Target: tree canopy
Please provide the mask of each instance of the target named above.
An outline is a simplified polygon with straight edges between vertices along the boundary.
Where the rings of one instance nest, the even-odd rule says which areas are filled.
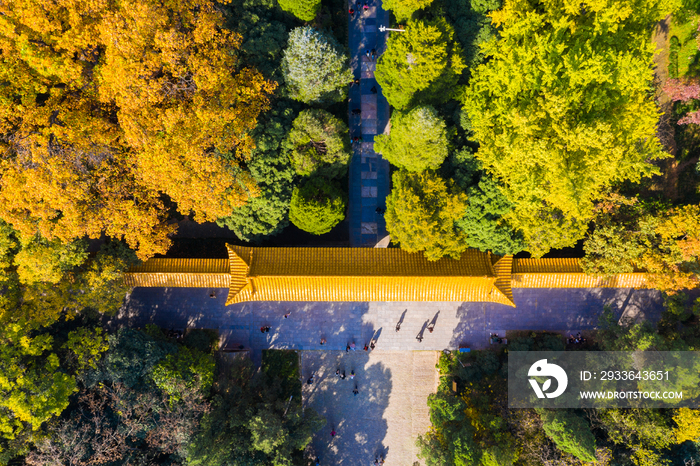
[[[460,192],[449,182],[444,180],[432,171],[417,173],[398,171],[392,177],[393,185],[391,194],[387,197],[385,214],[387,231],[391,234],[392,240],[400,244],[401,248],[409,252],[423,251],[428,260],[437,260],[445,256],[457,259],[468,247],[466,243],[466,235],[456,227],[455,222],[461,218],[466,207],[466,196]]]
[[[282,70],[288,95],[293,99],[312,104],[328,104],[343,100],[347,94],[347,85],[354,79],[348,64],[348,60],[337,41],[331,36],[308,26],[293,29],[290,33],[287,46],[282,59]]]
[[[410,18],[413,14],[416,11],[424,8],[431,4],[433,0],[388,0],[382,3],[383,8],[392,11],[398,21],[404,21]]]
[[[320,177],[313,177],[293,190],[289,216],[291,222],[300,229],[316,235],[327,233],[345,218],[346,196],[336,182]]]
[[[618,3],[585,2],[573,9],[562,3],[511,0],[505,2],[504,8],[492,14],[494,23],[502,28],[500,38],[483,45],[489,60],[474,70],[463,102],[480,146],[477,156],[486,169],[504,184],[506,197],[515,205],[509,220],[524,233],[530,252],[539,256],[554,247],[571,246],[581,238],[592,215],[593,202],[611,185],[627,180],[637,181],[659,171],[651,162],[664,156],[655,133],[659,113],[648,91],[652,81],[651,61],[654,50],[649,38],[649,26],[668,14],[672,6],[667,1],[651,0]]]
[[[313,0],[309,1],[301,0],[279,0],[279,6],[284,10],[293,14],[302,21],[312,21],[315,17],[321,6],[321,0]]]
[[[324,176],[330,179],[340,177],[346,174],[351,155],[351,149],[348,135],[349,131],[346,124],[325,110],[317,109],[308,109],[301,112],[294,121],[287,137],[286,144],[290,150],[291,161],[298,175],[306,176]]]
[[[4,26],[0,34],[0,73],[5,84],[0,93],[0,126],[3,134],[0,167],[0,215],[28,238],[38,232],[49,241],[57,238],[66,243],[86,235],[95,239],[102,234],[125,239],[143,259],[166,251],[174,227],[167,225],[165,207],[160,195],[167,195],[184,215],[194,213],[196,220],[207,220],[225,216],[258,191],[252,178],[233,161],[223,159],[217,154],[235,149],[237,160],[245,159],[253,145],[248,132],[254,127],[259,113],[268,106],[268,94],[276,87],[253,69],[239,65],[240,36],[222,28],[224,16],[211,0],[171,2],[99,2],[86,9],[82,2],[49,3],[32,0],[6,2],[0,7]]]
[[[397,111],[393,113],[391,120],[391,133],[375,136],[374,150],[382,154],[384,158],[397,167],[414,172],[424,171],[428,169],[437,170],[448,155],[448,142],[446,124],[433,107],[427,106],[419,106],[405,113]]]
[[[387,41],[386,49],[377,62],[375,76],[387,100],[392,107],[402,110],[420,103],[427,104],[445,102],[458,93],[457,82],[464,67],[460,47],[453,39],[454,29],[445,21],[441,19],[431,22],[409,21],[404,32],[390,35]]]

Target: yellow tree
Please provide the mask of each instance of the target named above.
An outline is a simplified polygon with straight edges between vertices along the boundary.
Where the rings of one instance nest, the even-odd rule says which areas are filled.
[[[167,225],[163,195],[176,202],[180,211],[202,221],[226,216],[258,191],[254,181],[237,163],[247,158],[253,144],[248,132],[255,126],[258,114],[268,106],[268,96],[276,84],[264,80],[257,71],[243,67],[237,57],[242,37],[222,28],[225,18],[212,0],[181,0],[165,3],[153,0],[111,2],[107,0],[75,1],[11,0],[0,4],[0,78],[5,84],[0,92],[0,130],[3,134],[0,167],[0,216],[11,222],[25,237],[39,232],[44,238],[68,241],[86,235],[98,238],[102,233],[126,239],[142,259],[166,250],[174,227]]]

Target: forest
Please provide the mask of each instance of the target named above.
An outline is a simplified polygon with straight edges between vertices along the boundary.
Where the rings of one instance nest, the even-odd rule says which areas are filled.
[[[354,78],[349,64],[347,4],[338,0],[90,0],[8,0],[0,3],[0,278],[0,464],[56,465],[139,464],[302,464],[301,452],[324,422],[315,412],[283,402],[300,388],[297,375],[268,369],[291,355],[269,353],[260,373],[246,363],[217,357],[211,333],[194,331],[179,339],[156,327],[117,330],[104,325],[104,317],[114,315],[128,291],[120,277],[128,267],[153,257],[167,257],[183,217],[229,229],[242,243],[263,244],[295,227],[322,242],[334,228],[343,228],[348,206],[348,167],[352,156],[347,99]],[[391,131],[376,138],[375,148],[392,166],[392,192],[386,200],[386,225],[394,246],[434,259],[456,258],[468,248],[527,257],[579,257],[586,273],[606,275],[644,270],[651,286],[665,293],[667,311],[659,325],[613,326],[602,310],[601,335],[590,349],[696,349],[699,308],[684,293],[700,282],[700,131],[700,58],[697,36],[700,7],[694,0],[385,0],[402,33],[390,35],[376,65],[376,79],[392,108]],[[700,420],[691,410],[583,412],[508,412],[500,390],[506,355],[487,352],[441,358],[442,385],[430,402],[433,429],[420,439],[428,465],[597,464],[634,465],[697,464]],[[549,335],[535,334],[513,342],[510,349],[565,349]],[[466,370],[457,360],[478,362],[479,370]]]

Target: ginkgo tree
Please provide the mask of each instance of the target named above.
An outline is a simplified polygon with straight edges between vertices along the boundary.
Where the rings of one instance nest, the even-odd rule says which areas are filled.
[[[636,181],[659,171],[651,162],[664,156],[655,132],[659,114],[649,90],[653,79],[651,64],[654,48],[650,40],[650,26],[674,9],[673,1],[655,0],[556,2],[507,0],[502,9],[492,13],[493,23],[501,28],[500,39],[486,43],[483,50],[489,60],[474,70],[463,102],[480,146],[477,156],[487,170],[503,183],[505,194],[514,207],[509,217],[512,225],[523,232],[531,254],[542,255],[552,248],[571,246],[584,236],[594,202],[608,187],[626,180]]]
[[[39,0],[11,0],[0,5],[0,76],[4,84],[0,92],[1,159],[0,164],[0,215],[28,238],[37,233],[48,240],[59,239],[65,242],[85,236],[95,238],[102,234],[125,239],[143,258],[166,251],[173,228],[167,224],[166,199],[174,201],[182,214],[193,214],[196,220],[211,220],[228,215],[258,191],[253,178],[236,163],[246,159],[254,143],[248,132],[255,127],[258,114],[268,106],[268,96],[276,85],[263,79],[256,70],[244,67],[238,59],[241,37],[223,28],[224,15],[212,0],[92,2],[88,5],[81,1],[47,2]],[[236,153],[236,159],[220,157],[220,153]]]

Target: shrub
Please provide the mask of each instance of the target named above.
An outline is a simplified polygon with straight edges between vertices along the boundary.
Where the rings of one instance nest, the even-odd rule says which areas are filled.
[[[346,201],[344,192],[334,182],[320,177],[315,177],[294,190],[290,207],[290,221],[299,228],[312,234],[320,235],[328,232],[344,218]]]
[[[292,162],[297,173],[301,175],[318,175],[333,178],[341,176],[346,174],[351,155],[351,150],[348,138],[348,128],[343,122],[326,111],[318,109],[303,110],[294,121],[293,126],[287,138],[287,144],[291,151]]]
[[[302,0],[279,0],[279,5],[283,10],[291,13],[301,20],[304,21],[313,21],[317,13],[321,6],[321,0],[312,0],[308,1]]]

